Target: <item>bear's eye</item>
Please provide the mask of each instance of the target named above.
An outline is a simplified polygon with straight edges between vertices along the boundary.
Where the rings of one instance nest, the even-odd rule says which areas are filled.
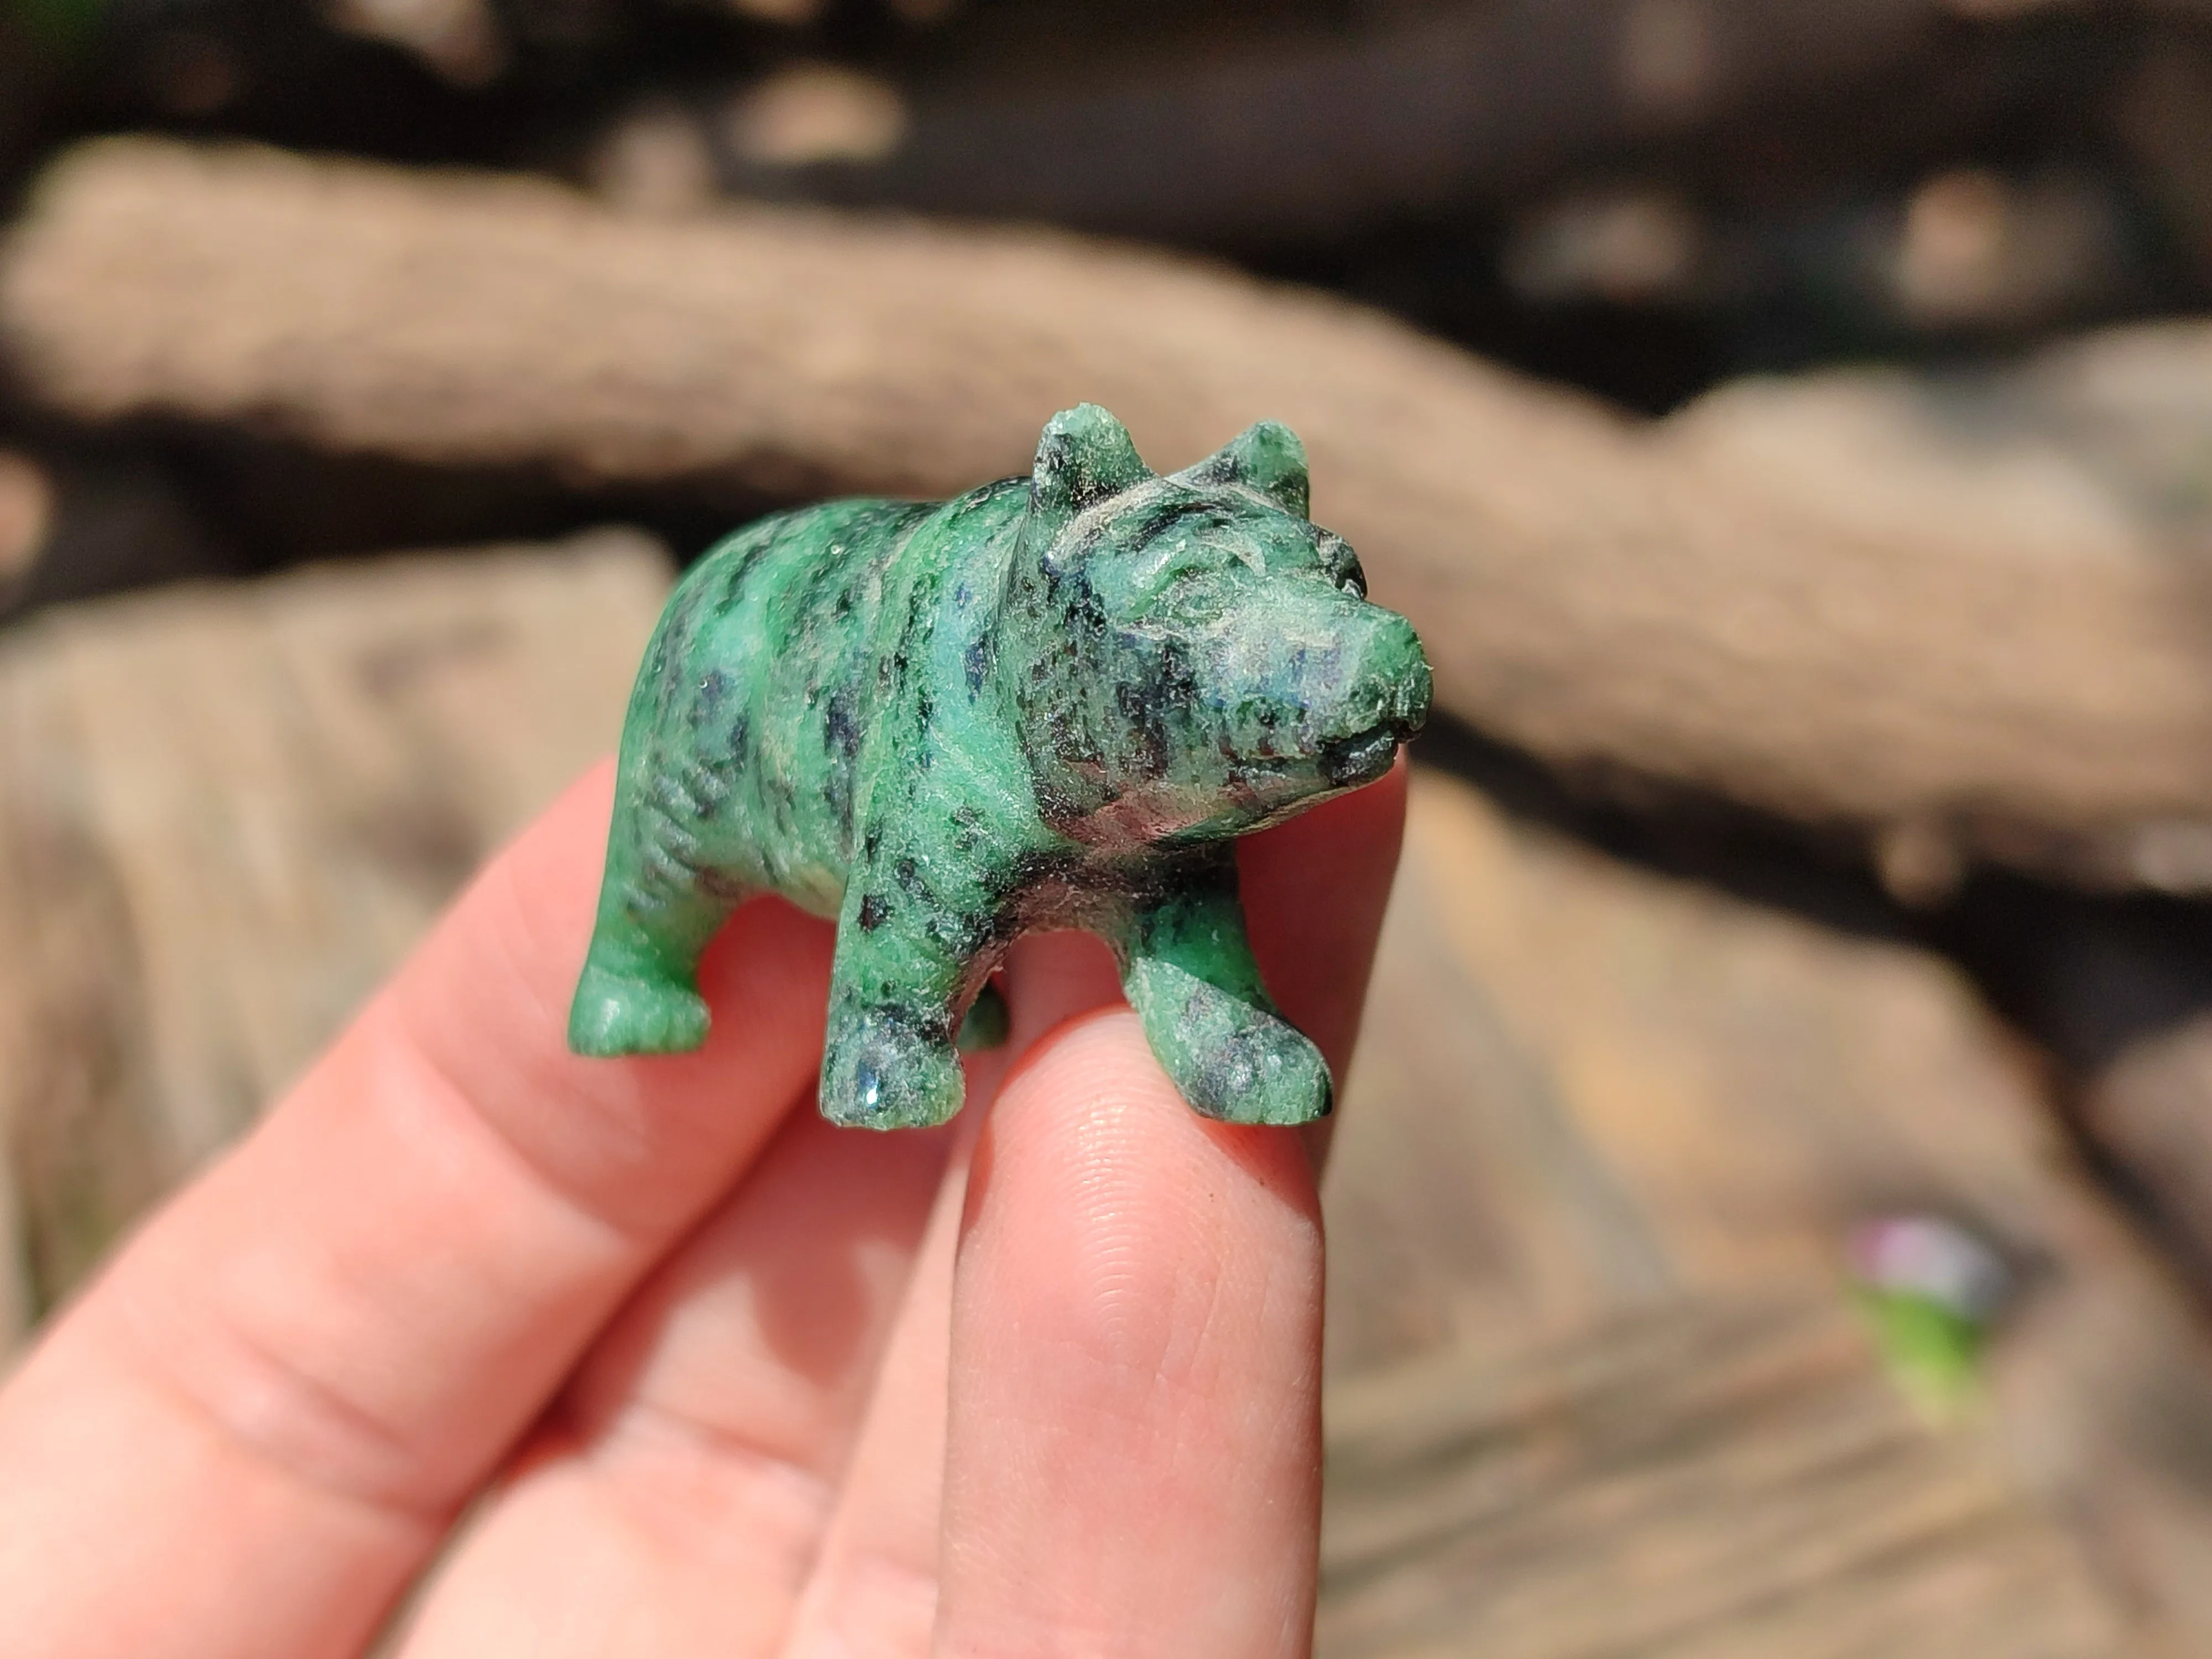
[[[1187,589],[1218,572],[1222,563],[1221,552],[1203,532],[1211,526],[1187,519],[1176,525],[1175,534],[1156,538],[1146,549],[1135,586],[1146,603]]]

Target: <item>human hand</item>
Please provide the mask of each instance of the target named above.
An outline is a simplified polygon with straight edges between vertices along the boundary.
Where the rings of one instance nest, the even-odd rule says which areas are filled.
[[[253,1133],[146,1224],[0,1390],[0,1650],[46,1659],[309,1659],[362,1652],[425,1571],[395,1640],[406,1656],[780,1655],[799,1659],[1164,1653],[1223,1659],[1303,1654],[1310,1644],[1318,1518],[1322,1245],[1311,1137],[1207,1122],[1184,1108],[1154,1062],[1096,941],[1067,934],[1022,940],[1009,964],[1012,1042],[972,1065],[969,1109],[947,1130],[879,1135],[830,1128],[812,1112],[831,931],[775,900],[746,906],[702,964],[715,1027],[699,1054],[619,1061],[576,1060],[563,1045],[568,998],[590,928],[612,776],[604,766],[568,793],[483,874],[382,994]],[[1254,946],[1277,1000],[1343,1074],[1403,819],[1404,769],[1239,847]]]

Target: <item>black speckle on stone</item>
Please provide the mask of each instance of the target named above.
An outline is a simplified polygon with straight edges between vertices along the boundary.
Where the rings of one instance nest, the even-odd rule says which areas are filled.
[[[865,832],[863,839],[863,854],[871,859],[874,858],[880,848],[882,839],[882,830],[880,825],[871,825]]]
[[[965,910],[942,910],[933,914],[929,925],[931,937],[949,956],[969,957],[992,943],[996,936],[994,915],[989,911]]]
[[[725,611],[736,603],[746,579],[757,564],[783,540],[781,534],[752,536],[737,550],[715,608],[718,611]]]
[[[1159,662],[1156,699],[1182,708],[1190,708],[1198,699],[1198,681],[1188,653],[1179,642],[1171,641],[1164,647]]]
[[[901,888],[911,895],[916,890],[919,881],[919,872],[916,860],[909,856],[899,858],[894,867],[894,873]]]
[[[751,739],[750,715],[741,711],[732,721],[729,729],[728,743],[729,751],[733,759],[743,762],[747,757]]]
[[[883,895],[871,893],[864,896],[858,913],[858,923],[863,930],[872,932],[879,927],[888,918],[891,909],[888,901]]]
[[[1015,857],[1010,874],[1012,888],[1018,893],[1064,873],[1069,869],[1071,861],[1062,852],[1032,848],[1024,850]]]
[[[850,691],[842,689],[830,697],[824,727],[826,744],[848,762],[859,753],[861,735]]]
[[[990,673],[995,653],[992,636],[985,633],[971,641],[964,654],[965,678],[971,697],[979,695]]]

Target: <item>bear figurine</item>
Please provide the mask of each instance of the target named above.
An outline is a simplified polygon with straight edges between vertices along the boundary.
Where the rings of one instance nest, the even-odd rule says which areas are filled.
[[[685,1051],[704,1041],[709,1014],[696,988],[696,961],[725,917],[748,895],[774,892],[837,924],[818,1107],[836,1124],[888,1128],[942,1123],[963,1099],[957,1046],[1004,1021],[989,975],[1012,939],[1028,931],[1082,927],[1109,943],[1152,1049],[1193,1109],[1234,1123],[1300,1124],[1330,1110],[1333,1086],[1318,1050],[1273,1011],[1247,945],[1231,840],[1383,775],[1429,709],[1431,672],[1411,624],[1366,599],[1360,565],[1342,538],[1310,524],[1304,452],[1286,427],[1263,422],[1185,471],[1155,477],[1114,416],[1088,404],[1055,416],[1043,430],[1032,471],[939,503],[847,500],[774,516],[732,534],[698,562],[675,590],[650,644],[629,708],[597,926],[571,1010],[570,1046],[587,1056]]]

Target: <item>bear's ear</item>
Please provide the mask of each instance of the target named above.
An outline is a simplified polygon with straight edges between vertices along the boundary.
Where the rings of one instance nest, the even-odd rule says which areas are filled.
[[[1031,509],[1055,518],[1073,516],[1097,502],[1155,477],[1139,457],[1127,429],[1107,410],[1085,403],[1054,416],[1043,429],[1036,452],[1031,482]]]
[[[1199,487],[1235,483],[1256,489],[1296,516],[1304,519],[1310,511],[1310,484],[1307,459],[1302,442],[1290,428],[1278,422],[1266,421],[1255,423],[1219,452],[1176,476]]]

